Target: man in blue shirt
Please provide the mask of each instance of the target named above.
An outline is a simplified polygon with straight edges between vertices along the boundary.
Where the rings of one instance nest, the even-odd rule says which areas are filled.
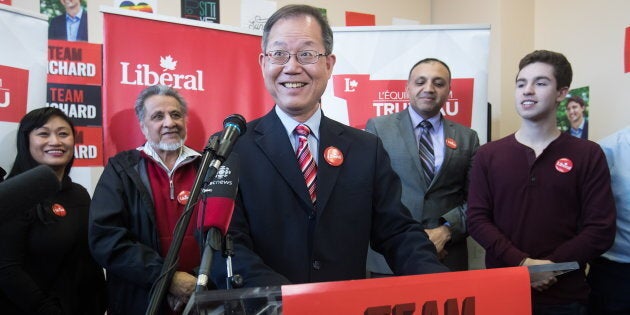
[[[88,41],[87,26],[87,11],[82,8],[79,0],[60,0],[60,3],[64,6],[66,13],[53,18],[50,22],[49,27],[49,39],[56,39],[72,41]]]
[[[592,262],[588,278],[592,290],[589,300],[590,314],[630,314],[630,300],[626,297],[630,289],[630,168],[626,163],[630,154],[630,126],[627,127],[601,140],[600,144],[606,156],[611,175],[611,185],[617,209],[616,227],[617,227],[615,240],[611,248],[599,258]]]

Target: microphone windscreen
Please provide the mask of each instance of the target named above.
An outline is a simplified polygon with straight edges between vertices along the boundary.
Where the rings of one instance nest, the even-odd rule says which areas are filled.
[[[238,155],[234,154],[229,157],[220,167],[214,179],[210,182],[206,184],[202,190],[203,208],[198,213],[198,227],[205,231],[212,227],[219,228],[224,236],[229,226],[232,216],[234,208],[236,195],[238,190],[239,174]]]
[[[233,198],[219,197],[211,197],[206,199],[206,210],[205,216],[201,219],[203,223],[203,230],[207,230],[212,227],[218,228],[221,231],[222,235],[226,235],[231,220],[234,208],[235,202]]]
[[[16,214],[32,207],[52,196],[60,189],[60,183],[54,171],[49,167],[45,165],[40,165],[6,180],[0,183],[0,219],[5,219],[12,215]]]
[[[223,125],[224,123],[224,128],[226,128],[231,125],[233,125],[237,127],[240,135],[244,134],[246,130],[246,121],[244,117],[242,115],[238,114],[232,114],[227,117],[224,120]]]

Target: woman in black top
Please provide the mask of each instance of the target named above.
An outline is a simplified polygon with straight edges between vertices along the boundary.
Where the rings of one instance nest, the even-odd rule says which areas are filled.
[[[15,215],[0,223],[0,314],[57,314],[76,315],[105,314],[105,283],[103,271],[93,260],[89,252],[87,240],[87,227],[90,196],[83,186],[72,182],[68,174],[72,166],[74,147],[74,127],[69,118],[57,108],[40,108],[30,112],[23,117],[18,128],[17,143],[17,156],[7,179],[40,165],[47,165],[53,169],[61,183],[61,189],[52,197],[29,209],[14,209]]]

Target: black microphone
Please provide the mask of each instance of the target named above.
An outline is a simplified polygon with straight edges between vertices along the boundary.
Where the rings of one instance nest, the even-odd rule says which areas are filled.
[[[206,184],[202,190],[203,207],[198,213],[197,224],[198,230],[206,235],[204,248],[199,269],[196,291],[198,292],[205,289],[208,282],[212,261],[213,253],[221,250],[221,246],[223,242],[223,237],[226,234],[233,214],[238,187],[240,171],[238,155],[231,155],[219,169],[213,181]]]
[[[55,173],[49,166],[44,165],[40,165],[6,180],[0,183],[0,220],[6,219],[13,215],[32,207],[52,196],[60,189],[60,182]]]
[[[223,160],[227,158],[230,153],[237,138],[246,132],[246,122],[243,116],[236,114],[232,114],[225,119],[223,123],[224,125],[224,129],[221,137],[219,141],[219,147],[216,153],[217,157],[222,158]]]
[[[221,165],[230,154],[235,143],[239,136],[240,136],[246,132],[246,122],[243,116],[236,114],[232,114],[225,118],[224,123],[224,129],[219,140],[218,147],[214,153],[214,158],[210,163],[206,179],[213,179]]]

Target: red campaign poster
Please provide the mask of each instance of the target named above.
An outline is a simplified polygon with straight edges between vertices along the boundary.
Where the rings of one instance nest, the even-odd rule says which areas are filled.
[[[101,85],[102,81],[102,45],[78,41],[74,42],[59,40],[48,40],[48,83],[72,84],[83,85]]]
[[[624,72],[626,73],[630,72],[630,27],[627,27],[625,31],[625,48],[624,55],[625,67]]]
[[[364,129],[366,123],[369,118],[395,113],[404,110],[409,104],[409,98],[406,92],[407,80],[371,80],[369,74],[339,74],[333,75],[334,95],[347,101],[348,107],[349,125],[356,128]],[[474,78],[452,78],[451,83],[451,93],[447,102],[441,111],[445,118],[449,119],[471,128],[474,82]]]
[[[165,84],[177,89],[188,102],[188,135],[186,144],[197,150],[202,150],[211,135],[223,129],[223,120],[230,114],[239,113],[249,121],[261,116],[273,106],[273,101],[265,89],[258,60],[261,49],[260,36],[227,30],[227,26],[200,26],[174,23],[118,14],[104,13],[104,39],[103,43],[104,69],[103,103],[104,155],[105,159],[123,150],[135,148],[145,142],[133,109],[135,99],[140,91],[150,85]]]
[[[28,93],[28,84],[29,72],[27,69],[23,69],[0,65],[0,121],[7,122],[19,122],[26,113]]]
[[[103,138],[102,127],[97,127],[75,126],[75,139],[74,156],[75,158],[73,166],[102,166],[103,156],[102,158]]]
[[[346,26],[375,26],[375,15],[355,12],[346,11],[345,14]]]

